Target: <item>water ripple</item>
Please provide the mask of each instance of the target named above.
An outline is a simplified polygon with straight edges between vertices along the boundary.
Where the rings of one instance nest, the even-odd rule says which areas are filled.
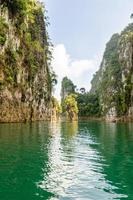
[[[83,130],[82,134],[75,137],[75,139],[70,142],[64,139],[61,132],[56,133],[56,137],[53,137],[49,146],[48,152],[49,154],[49,172],[46,174],[44,174],[44,179],[38,183],[38,186],[43,189],[46,189],[51,192],[54,193],[57,198],[50,198],[53,199],[85,199],[90,200],[97,199],[101,200],[114,199],[119,199],[127,196],[117,194],[113,191],[118,187],[112,186],[110,182],[106,180],[105,175],[103,172],[103,167],[107,166],[107,164],[104,164],[105,160],[103,156],[92,147],[99,145],[92,139],[90,135],[83,135]]]

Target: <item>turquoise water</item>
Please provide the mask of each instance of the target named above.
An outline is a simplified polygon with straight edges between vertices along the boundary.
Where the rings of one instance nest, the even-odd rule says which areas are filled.
[[[0,200],[39,200],[43,199],[54,200],[97,200],[120,199],[124,199],[133,200],[133,124],[119,124],[95,122],[79,122],[67,123],[63,122],[59,123],[42,123],[24,124],[0,124]]]

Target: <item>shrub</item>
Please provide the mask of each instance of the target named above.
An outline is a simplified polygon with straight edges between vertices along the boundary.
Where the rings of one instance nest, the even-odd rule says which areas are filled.
[[[0,45],[4,45],[6,41],[6,35],[8,28],[8,26],[4,19],[1,17],[0,18]]]

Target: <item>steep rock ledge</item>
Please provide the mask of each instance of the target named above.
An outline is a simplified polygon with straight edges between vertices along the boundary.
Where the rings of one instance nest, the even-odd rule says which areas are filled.
[[[49,50],[49,46],[48,37],[46,29],[46,18],[44,15],[44,9],[41,3],[31,0],[21,0],[10,1],[6,0],[6,4],[4,0],[0,2],[0,122],[19,122],[26,121],[45,120],[51,118],[51,75],[49,67],[49,62],[51,55]]]
[[[109,42],[107,43],[102,62],[99,70],[94,76],[92,83],[91,93],[96,94],[98,94],[100,101],[101,110],[101,114],[103,117],[104,115],[107,120],[115,121],[113,120],[122,119],[133,119],[133,24],[129,24],[129,26],[124,29],[120,35],[118,34],[114,34]]]

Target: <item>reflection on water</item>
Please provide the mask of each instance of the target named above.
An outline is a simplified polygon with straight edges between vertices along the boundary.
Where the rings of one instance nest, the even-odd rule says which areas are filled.
[[[48,164],[49,172],[45,172],[44,175],[43,179],[39,184],[40,187],[49,191],[57,195],[58,196],[64,196],[67,188],[71,187],[74,183],[74,179],[75,169],[74,159],[73,155],[75,147],[74,141],[71,141],[72,138],[76,136],[78,129],[78,125],[77,121],[72,123],[64,123],[63,126],[61,124],[57,123],[53,124],[50,128],[51,134],[53,136],[50,142],[49,147],[48,153],[49,155],[49,162]],[[61,137],[61,130],[63,131],[64,129],[64,134],[65,142],[67,142],[67,149],[64,149],[66,144],[62,145],[63,140]],[[67,133],[66,131],[68,131],[68,135]]]
[[[54,200],[59,199],[63,200],[70,199],[102,200],[113,199],[133,199],[132,183],[133,177],[133,124],[119,124],[111,123],[89,122],[54,122],[50,123],[17,124],[0,124],[0,199],[5,200],[13,199],[16,200],[24,200],[22,199],[35,200],[45,199]]]

